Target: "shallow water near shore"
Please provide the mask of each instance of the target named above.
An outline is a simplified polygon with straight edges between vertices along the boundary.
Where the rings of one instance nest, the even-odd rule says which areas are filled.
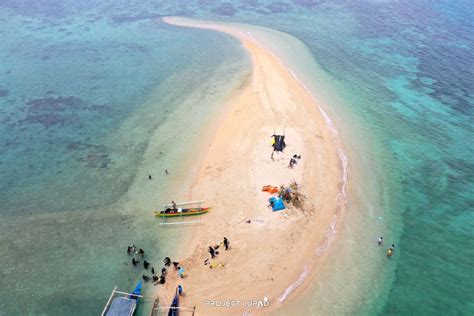
[[[245,56],[237,42],[216,33],[161,25],[156,19],[161,15],[179,15],[261,25],[291,34],[304,43],[308,50],[283,42],[272,47],[312,92],[336,124],[349,160],[349,180],[347,208],[330,248],[324,269],[277,313],[348,314],[472,314],[474,310],[472,261],[474,245],[472,204],[474,167],[472,161],[473,84],[471,4],[466,0],[448,4],[417,0],[409,3],[365,1],[345,3],[339,1],[245,2],[234,3],[204,2],[182,5],[127,1],[71,3],[67,1],[24,5],[9,1],[1,3],[2,43],[0,47],[1,182],[0,279],[0,313],[13,314],[21,306],[26,314],[98,314],[114,284],[131,290],[141,271],[131,271],[123,247],[132,241],[154,251],[152,261],[174,250],[182,232],[175,229],[156,234],[156,223],[148,219],[150,209],[167,201],[166,190],[178,186],[180,176],[165,179],[161,170],[191,165],[176,158],[195,149],[173,145],[184,139],[192,144],[194,131],[198,138],[200,129],[154,138],[155,131],[182,109],[189,92],[199,106],[197,125],[216,107],[217,94],[226,95],[245,74]],[[376,240],[382,233],[388,243],[396,243],[396,255],[387,262],[384,247],[377,247]],[[135,179],[146,176],[153,165],[154,185]],[[236,83],[222,88],[224,73]],[[199,102],[203,96],[211,98],[207,104]]]

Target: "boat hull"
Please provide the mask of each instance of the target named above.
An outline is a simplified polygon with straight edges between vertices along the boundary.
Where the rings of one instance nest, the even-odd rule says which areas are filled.
[[[164,211],[156,211],[155,214],[156,217],[174,217],[189,216],[200,215],[204,214],[208,212],[210,208],[208,207],[206,208],[196,208],[182,209],[178,209],[174,210],[168,209]]]

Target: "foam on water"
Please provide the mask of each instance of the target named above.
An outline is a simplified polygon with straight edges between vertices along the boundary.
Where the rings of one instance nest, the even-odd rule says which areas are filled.
[[[285,301],[289,295],[301,285],[309,274],[310,273],[310,269],[309,265],[305,265],[302,272],[297,280],[288,287],[285,291],[279,298],[279,302],[281,303]]]

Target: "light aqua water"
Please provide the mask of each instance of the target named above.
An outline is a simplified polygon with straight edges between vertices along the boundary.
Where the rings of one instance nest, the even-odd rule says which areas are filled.
[[[1,12],[2,33],[0,77],[2,88],[0,138],[1,163],[0,224],[0,315],[19,314],[99,314],[115,284],[122,290],[131,290],[144,271],[133,268],[125,250],[131,242],[146,249],[148,260],[159,269],[164,256],[179,254],[179,242],[186,242],[186,229],[160,229],[152,212],[171,199],[183,198],[168,195],[170,191],[179,192],[193,158],[197,158],[196,149],[209,134],[204,128],[217,113],[225,95],[240,85],[249,73],[249,60],[238,42],[225,35],[194,30],[183,32],[153,20],[121,22],[102,17],[96,12],[81,12],[66,16],[42,15],[37,12],[16,11],[3,5]],[[170,170],[170,175],[165,177],[164,169]],[[153,181],[148,180],[148,174],[153,174]]]
[[[147,104],[147,95],[160,96],[165,102],[156,106],[161,114],[168,108],[171,113],[179,101],[171,102],[188,94],[188,85],[199,90],[199,85],[216,63],[225,64],[225,55],[237,62],[244,55],[235,43],[214,33],[156,25],[151,21],[159,15],[181,15],[262,25],[289,33],[302,41],[318,63],[318,67],[304,67],[310,59],[288,61],[305,70],[298,73],[319,98],[337,124],[349,156],[351,187],[346,221],[338,227],[339,238],[331,246],[337,250],[326,259],[332,263],[292,306],[301,314],[376,314],[471,315],[474,311],[474,260],[473,165],[473,10],[470,1],[434,2],[420,0],[402,3],[395,1],[257,1],[221,2],[217,1],[161,2],[115,1],[111,3],[94,1],[47,3],[2,1],[1,90],[2,219],[0,251],[2,255],[1,291],[10,286],[14,291],[0,292],[2,310],[14,311],[20,302],[29,313],[82,313],[86,307],[99,310],[116,279],[122,287],[133,287],[134,280],[127,266],[119,268],[111,263],[123,260],[121,247],[146,226],[137,239],[150,248],[157,243],[160,255],[171,248],[172,238],[154,241],[150,238],[153,227],[148,221],[131,218],[129,210],[121,209],[116,216],[93,210],[120,200],[133,178],[151,134],[168,116],[159,116],[150,103],[137,113],[136,104]],[[377,249],[373,243],[380,233],[397,244],[395,256],[388,262],[384,257],[385,249]],[[102,141],[118,126],[138,128],[125,142]],[[47,294],[31,296],[45,284],[49,284]],[[76,241],[102,240],[95,248]],[[64,211],[64,205],[88,210],[80,212]],[[43,111],[42,103],[45,99],[56,108]],[[54,279],[54,269],[60,269],[61,280]],[[84,260],[70,255],[78,252],[85,253]],[[15,262],[21,262],[19,269],[13,269]],[[46,300],[53,305],[39,307]],[[117,227],[128,227],[118,234]],[[26,120],[29,108],[33,116]],[[117,135],[128,135],[124,129]],[[37,242],[49,238],[50,243]],[[83,109],[71,112],[70,107]]]

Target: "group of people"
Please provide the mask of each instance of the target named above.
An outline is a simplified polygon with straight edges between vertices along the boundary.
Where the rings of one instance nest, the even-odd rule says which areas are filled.
[[[215,258],[219,253],[217,250],[220,246],[221,245],[215,245],[214,247],[210,246],[208,247],[208,251],[211,255],[211,258]],[[225,236],[223,240],[221,243],[224,247],[225,250],[228,250],[229,248],[230,243],[228,239]]]
[[[388,249],[387,253],[387,257],[389,257],[389,258],[393,255],[395,247],[395,246],[393,243],[389,249]],[[383,245],[384,240],[382,235],[378,240],[378,245]]]
[[[144,257],[145,253],[143,249],[142,248],[138,248],[134,245],[133,244],[129,246],[128,245],[127,252],[130,255],[134,255],[136,254],[141,257]]]
[[[298,162],[301,158],[301,155],[298,155],[294,154],[292,158],[290,160],[288,168],[293,168],[294,165],[298,163]]]
[[[153,266],[150,270],[152,276],[146,275],[142,275],[143,280],[146,282],[152,280],[158,284],[164,284],[166,280],[166,276],[168,272],[166,267],[174,266],[174,269],[178,271],[178,275],[182,278],[184,277],[184,268],[179,266],[179,262],[172,262],[170,258],[166,257],[163,261],[165,267],[162,267],[160,276],[158,276]],[[141,263],[141,259],[143,259],[143,267],[146,271],[150,267],[150,263],[144,259],[145,254],[144,250],[133,245],[127,247],[127,254],[133,256],[132,261],[132,265],[135,266],[139,265]]]

